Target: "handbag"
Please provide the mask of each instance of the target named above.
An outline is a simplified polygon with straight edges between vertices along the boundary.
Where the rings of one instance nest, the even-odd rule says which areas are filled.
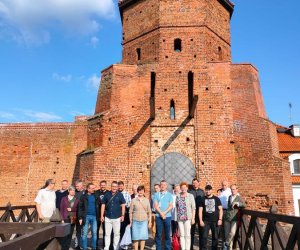
[[[73,214],[75,213],[71,211],[70,210],[69,215],[70,223],[73,224],[75,224],[77,220],[77,216]],[[69,208],[72,209],[74,205],[75,201],[76,198],[74,198],[71,200],[68,199],[69,203]]]
[[[75,215],[71,215],[70,217],[69,215],[70,221],[71,224],[75,224],[77,220],[77,217]]]
[[[180,243],[178,229],[177,229],[173,235],[172,238],[172,249],[175,250],[180,250]]]
[[[53,212],[52,216],[50,218],[50,222],[61,222],[62,220],[62,218],[60,212],[58,208],[56,208]]]

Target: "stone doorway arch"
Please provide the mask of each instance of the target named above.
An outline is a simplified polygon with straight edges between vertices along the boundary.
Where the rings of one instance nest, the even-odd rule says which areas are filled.
[[[151,192],[153,192],[153,185],[160,182],[162,180],[166,180],[168,183],[168,191],[172,192],[172,185],[179,184],[184,181],[190,184],[192,179],[196,177],[196,170],[191,160],[187,157],[182,154],[176,152],[173,152],[162,155],[155,161],[151,171]]]

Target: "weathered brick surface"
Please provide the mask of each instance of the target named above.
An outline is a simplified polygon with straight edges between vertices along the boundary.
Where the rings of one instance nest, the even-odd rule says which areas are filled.
[[[87,120],[87,126],[69,125],[51,135],[46,128],[42,133],[32,132],[28,137],[18,133],[18,129],[11,127],[5,136],[14,138],[11,143],[2,142],[3,152],[0,161],[2,168],[13,169],[10,174],[16,174],[15,169],[20,169],[32,179],[39,180],[61,170],[51,161],[59,157],[50,150],[65,144],[66,139],[71,145],[66,157],[70,157],[64,171],[68,173],[75,172],[86,182],[106,179],[109,183],[113,180],[123,180],[128,188],[133,184],[143,184],[150,190],[152,168],[158,158],[169,152],[178,152],[190,159],[203,186],[209,182],[216,189],[220,188],[220,183],[224,178],[240,186],[240,192],[246,199],[250,208],[265,209],[270,205],[277,204],[282,212],[293,213],[292,203],[291,184],[288,163],[279,157],[275,126],[267,120],[257,72],[251,64],[231,64],[230,31],[230,12],[217,0],[180,0],[176,1],[164,0],[125,0],[124,3],[135,2],[121,9],[123,32],[123,57],[122,64],[115,64],[103,70],[94,115]],[[37,170],[35,177],[31,176],[27,170],[32,158],[28,156],[28,148],[17,147],[22,158],[15,157],[10,166],[8,163],[16,141],[21,141],[20,145],[29,145],[37,135],[39,140],[35,139],[44,150],[36,165]],[[194,75],[193,94],[199,97],[194,118],[189,119],[188,78],[189,71]],[[151,73],[156,73],[155,90],[155,120],[150,120]],[[180,52],[174,50],[174,39],[181,39],[182,47]],[[170,105],[172,99],[175,104],[175,120],[170,119]],[[77,131],[82,137],[69,136],[68,131]],[[141,51],[140,60],[136,57],[138,47]],[[24,199],[31,199],[32,195],[26,193]],[[10,178],[8,169],[5,181]]]
[[[32,204],[35,196],[38,190],[44,183],[47,178],[54,178],[57,182],[59,187],[61,180],[66,179],[71,182],[79,174],[76,170],[76,155],[86,148],[87,127],[85,122],[78,122],[74,123],[21,124],[0,124],[0,171],[1,175],[0,188],[3,191],[0,197],[0,206],[10,202],[13,204]]]
[[[105,83],[99,93],[96,111],[105,111],[99,120],[103,129],[103,144],[95,150],[89,164],[93,164],[93,170],[87,178],[92,181],[104,178],[110,180],[125,179],[128,186],[136,182],[145,184],[149,189],[151,169],[159,157],[169,152],[178,152],[188,157],[194,164],[202,185],[210,183],[217,189],[224,178],[239,185],[242,195],[245,196],[251,208],[264,209],[276,203],[283,212],[292,212],[291,184],[289,178],[288,164],[279,158],[275,127],[267,120],[257,72],[253,65],[231,64],[229,13],[218,1],[150,1],[141,1],[122,9],[124,44],[122,65],[115,65],[104,71],[102,79]],[[188,74],[191,70],[194,75],[194,92],[199,98],[194,119],[188,120]],[[150,72],[156,72],[155,97],[155,120],[150,122]],[[176,120],[170,120],[170,100],[174,100],[176,109]],[[183,43],[181,52],[174,51],[174,41],[179,37]],[[136,51],[138,47],[142,51],[139,62]],[[110,85],[106,84],[106,77],[110,73]],[[83,170],[81,176],[86,174]]]
[[[254,208],[265,209],[269,206],[274,204],[278,205],[280,210],[287,213],[293,213],[292,200],[293,202],[290,177],[290,171],[288,162],[279,158],[277,143],[275,137],[276,127],[264,118],[258,115],[265,112],[262,109],[261,102],[257,102],[258,72],[250,65],[233,65],[231,72],[232,76],[233,107],[234,131],[235,148],[238,182],[240,186],[240,192],[248,198],[249,205]]]

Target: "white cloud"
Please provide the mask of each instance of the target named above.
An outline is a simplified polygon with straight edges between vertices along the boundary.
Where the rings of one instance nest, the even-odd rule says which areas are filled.
[[[78,111],[72,110],[74,111],[70,111],[70,115],[75,116],[85,116],[86,114],[80,111]]]
[[[88,79],[88,86],[94,89],[98,90],[100,83],[100,77],[97,77],[95,73],[94,75],[89,78]]]
[[[91,37],[90,41],[90,45],[94,48],[96,48],[99,42],[99,40],[96,36],[92,36],[94,37]]]
[[[115,15],[114,5],[113,0],[30,0],[0,0],[0,23],[3,28],[1,31],[1,36],[6,35],[9,33],[13,39],[27,43],[43,43],[48,42],[51,38],[51,30],[58,29],[64,34],[75,35],[86,35],[93,34],[99,30],[100,26],[100,18],[110,18]]]
[[[0,111],[0,118],[7,119],[11,119],[15,118],[15,115],[13,113],[2,111]]]
[[[24,110],[23,113],[24,115],[33,119],[38,122],[45,122],[58,121],[63,119],[59,116],[55,114],[51,113],[43,112],[28,110]]]
[[[57,73],[53,73],[52,76],[54,80],[59,81],[63,81],[68,82],[72,80],[72,75],[69,74],[64,76],[65,75],[60,75]]]

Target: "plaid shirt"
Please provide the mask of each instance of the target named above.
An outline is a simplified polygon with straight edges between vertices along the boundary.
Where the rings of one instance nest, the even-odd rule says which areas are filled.
[[[131,199],[131,195],[126,191],[124,190],[120,193],[122,193],[126,202],[125,204],[126,208],[129,208],[130,207]]]

